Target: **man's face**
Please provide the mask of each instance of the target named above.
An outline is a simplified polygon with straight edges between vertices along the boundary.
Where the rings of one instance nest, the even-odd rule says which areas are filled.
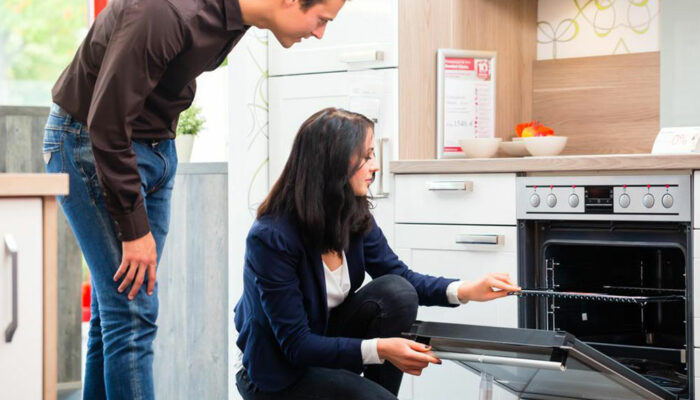
[[[270,28],[283,47],[288,48],[294,44],[312,36],[321,39],[325,31],[327,23],[334,19],[344,4],[346,0],[325,0],[313,5],[309,9],[302,10],[299,0],[284,0],[284,5],[275,22],[275,26]]]

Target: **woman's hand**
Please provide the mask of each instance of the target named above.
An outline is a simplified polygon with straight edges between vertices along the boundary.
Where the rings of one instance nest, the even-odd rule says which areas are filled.
[[[443,363],[430,352],[430,346],[406,339],[400,338],[382,338],[377,340],[377,351],[380,358],[388,360],[401,371],[413,375],[421,375],[422,370],[427,367],[429,363],[439,364]]]
[[[464,282],[458,289],[458,299],[463,302],[468,301],[487,301],[506,296],[510,292],[523,290],[512,281],[508,273],[488,273],[479,280],[472,282]]]

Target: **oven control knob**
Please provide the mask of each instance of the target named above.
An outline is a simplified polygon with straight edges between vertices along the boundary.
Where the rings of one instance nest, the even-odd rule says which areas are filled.
[[[557,199],[555,195],[550,193],[547,197],[546,201],[548,206],[551,208],[555,207],[557,203]]]
[[[571,194],[568,200],[569,204],[572,208],[576,208],[579,204],[579,196],[576,194]]]
[[[630,197],[628,194],[624,193],[620,195],[619,200],[619,204],[622,208],[626,208],[630,205],[631,201]]]
[[[655,200],[653,195],[648,193],[646,194],[645,194],[642,200],[643,205],[647,208],[651,208],[654,206]]]
[[[672,195],[667,193],[668,194],[664,194],[662,198],[662,203],[665,208],[670,208],[673,206],[674,200]]]
[[[532,207],[538,207],[540,203],[540,197],[539,195],[535,193],[536,194],[532,194],[530,198],[530,203]]]

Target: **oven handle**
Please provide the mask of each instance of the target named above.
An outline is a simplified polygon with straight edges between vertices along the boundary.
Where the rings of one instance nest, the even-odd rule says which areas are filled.
[[[519,367],[528,367],[535,368],[558,371],[565,371],[567,366],[562,362],[523,359],[484,355],[449,352],[435,351],[432,353],[438,358],[447,360],[473,362],[488,364],[495,364]]]
[[[504,244],[504,235],[494,235],[488,234],[484,235],[462,234],[457,234],[455,241],[456,244],[484,245],[500,246]]]
[[[426,183],[426,188],[430,191],[458,191],[473,192],[473,181],[430,181]]]

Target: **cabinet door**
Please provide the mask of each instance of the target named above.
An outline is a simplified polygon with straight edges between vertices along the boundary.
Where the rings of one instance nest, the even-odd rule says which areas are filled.
[[[42,355],[43,321],[42,304],[43,300],[42,241],[42,206],[41,199],[0,199],[0,379],[1,397],[9,399],[40,399],[42,395]],[[16,329],[11,341],[7,342],[5,332],[15,319]],[[12,247],[16,248],[17,276],[13,277],[13,264]],[[13,317],[13,306],[17,307],[17,319]],[[13,284],[15,278],[17,283],[16,289]],[[9,247],[6,242],[11,242]]]
[[[393,188],[393,181],[388,171],[390,161],[398,158],[398,74],[396,69],[356,71],[351,72],[275,77],[269,78],[269,182],[271,186],[276,182],[288,158],[294,139],[302,122],[319,110],[326,107],[336,107],[358,112],[375,121],[375,153],[381,164],[374,183],[370,189],[375,198],[376,206],[373,211],[378,223],[391,243],[393,220],[393,210],[391,206],[391,195]]]
[[[475,280],[489,272],[508,272],[513,280],[517,281],[516,227],[502,226],[430,225],[396,224],[395,229],[397,253],[412,270],[422,273],[466,280]],[[440,365],[431,365],[423,371],[421,376],[412,378],[412,400],[435,399],[438,393],[441,400],[478,398],[480,381],[480,377],[454,363],[447,361]],[[456,308],[434,307],[419,307],[418,320],[506,327],[517,327],[517,300],[514,296],[487,302],[473,302]],[[494,399],[506,400],[515,399],[512,395],[494,385]]]
[[[335,20],[329,23],[321,40],[312,37],[287,49],[283,48],[271,32],[269,34],[269,72],[271,76],[352,70],[359,69],[396,67],[398,63],[398,0],[354,0],[346,2]]]

